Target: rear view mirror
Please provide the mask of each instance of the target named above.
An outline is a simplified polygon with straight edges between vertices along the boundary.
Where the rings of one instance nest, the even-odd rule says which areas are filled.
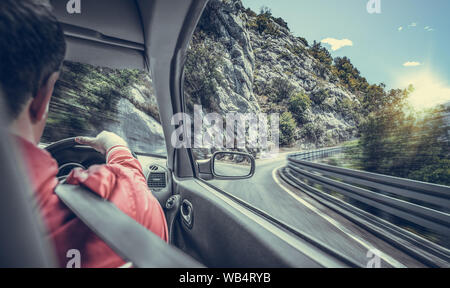
[[[252,177],[255,171],[255,160],[253,156],[247,153],[235,152],[227,152],[218,152],[214,153],[211,159],[206,161],[197,161],[200,177],[205,180],[217,179],[222,180],[230,180],[247,179]]]
[[[249,178],[253,175],[255,168],[255,162],[254,158],[250,155],[245,153],[231,152],[215,152],[212,158],[212,173],[216,179],[244,179]]]

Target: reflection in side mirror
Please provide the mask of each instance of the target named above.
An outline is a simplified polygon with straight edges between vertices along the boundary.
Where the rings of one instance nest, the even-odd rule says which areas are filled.
[[[255,161],[253,157],[249,154],[237,152],[216,152],[212,157],[211,165],[211,169],[215,179],[246,179],[252,177],[255,171]]]

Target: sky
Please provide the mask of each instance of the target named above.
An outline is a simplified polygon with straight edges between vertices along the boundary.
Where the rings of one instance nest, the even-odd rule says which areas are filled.
[[[369,83],[385,83],[388,89],[395,88],[406,88],[410,83],[416,88],[410,97],[411,104],[417,108],[427,108],[450,100],[450,0],[370,0],[372,3],[379,1],[380,11],[377,6],[372,5],[370,10],[377,13],[369,13],[367,8],[368,0],[242,0],[243,4],[258,13],[263,5],[269,7],[274,17],[282,17],[287,23],[292,33],[296,36],[304,37],[311,43],[315,40],[320,42],[329,49],[333,57],[341,56],[347,56],[360,71],[362,75],[368,79]]]

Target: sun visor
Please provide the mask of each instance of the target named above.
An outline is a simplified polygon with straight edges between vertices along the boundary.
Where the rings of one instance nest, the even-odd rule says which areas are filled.
[[[67,43],[67,49],[66,60],[105,67],[114,68],[146,69],[145,42],[143,27],[141,20],[141,14],[135,0],[51,0],[53,11],[57,18],[62,23]]]

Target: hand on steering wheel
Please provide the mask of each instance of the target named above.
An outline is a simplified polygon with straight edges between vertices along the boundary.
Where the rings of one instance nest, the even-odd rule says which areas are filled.
[[[119,146],[123,146],[127,147],[127,143],[120,137],[113,133],[104,131],[96,137],[80,137],[64,139],[51,144],[45,148],[58,163],[59,168],[58,177],[65,178],[73,168],[79,167],[85,169],[94,164],[106,164],[106,153],[112,148]],[[137,157],[132,151],[132,154],[136,159]]]
[[[122,138],[114,133],[106,131],[103,131],[95,137],[75,137],[75,141],[80,144],[89,146],[93,148],[104,155],[110,150],[115,147],[121,146],[122,147],[128,147],[126,141]]]

